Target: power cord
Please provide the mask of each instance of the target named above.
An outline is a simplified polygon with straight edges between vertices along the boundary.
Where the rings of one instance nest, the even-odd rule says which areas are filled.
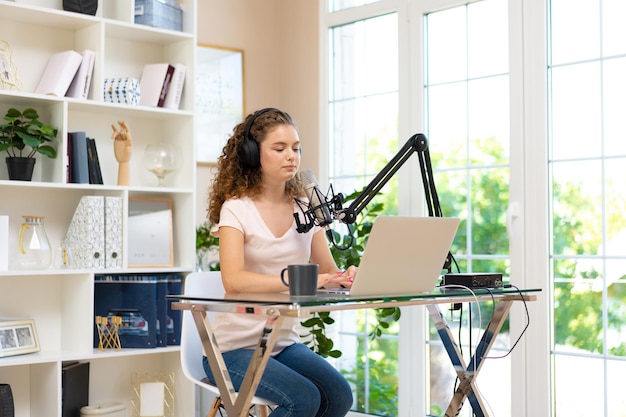
[[[526,322],[522,331],[514,343],[504,355],[498,356],[484,356],[484,350],[486,346],[481,347],[483,350],[479,351],[479,345],[476,346],[474,350],[473,372],[476,373],[477,358],[484,359],[500,359],[505,358],[510,355],[528,329],[530,322],[530,317],[527,304],[520,289],[517,286],[511,285],[509,286],[516,289],[523,303],[526,315]],[[458,288],[463,289],[471,293],[474,298],[475,302],[478,307],[479,323],[482,323],[482,311],[475,292],[471,288],[460,285],[442,285],[441,288]],[[450,310],[455,310],[460,309],[459,318],[458,344],[461,355],[463,355],[462,344],[462,334],[461,330],[462,326],[463,309],[454,304],[454,308]],[[491,325],[495,311],[496,300],[493,292],[488,287],[483,289],[488,291],[491,297],[493,307],[491,317],[486,327],[487,328]],[[469,324],[470,342],[469,346],[471,352],[472,344],[472,332],[471,307],[470,305],[469,320]],[[453,389],[453,396],[458,386],[459,379],[457,375]],[[491,410],[491,406],[487,400],[483,398]],[[462,410],[458,409],[456,416]],[[481,338],[480,331],[478,341]],[[480,392],[477,385],[476,389]],[[463,404],[460,405],[462,409]]]
[[[530,317],[527,304],[520,289],[517,286],[511,285],[511,287],[516,289],[520,297],[523,302],[524,307],[526,316],[526,322],[524,327],[522,331],[516,340],[510,348],[506,354],[499,356],[482,356],[483,359],[501,359],[506,357],[511,354],[513,350],[518,344],[522,337],[528,329],[530,322]],[[493,293],[492,296],[493,298]]]

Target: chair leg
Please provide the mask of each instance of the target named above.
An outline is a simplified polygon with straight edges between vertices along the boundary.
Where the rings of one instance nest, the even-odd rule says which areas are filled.
[[[259,410],[259,417],[268,417],[268,409],[266,405],[258,405],[257,407]]]
[[[214,417],[216,416],[221,404],[221,397],[216,397],[213,402],[207,415],[207,417]]]

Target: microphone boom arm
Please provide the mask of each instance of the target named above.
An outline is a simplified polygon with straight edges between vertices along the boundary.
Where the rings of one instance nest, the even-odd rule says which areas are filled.
[[[441,217],[442,215],[433,177],[432,167],[428,147],[427,139],[425,135],[419,133],[412,136],[399,151],[376,176],[351,203],[348,207],[341,209],[334,213],[336,219],[348,224],[353,224],[357,217],[368,204],[413,154],[413,152],[417,153],[419,158],[421,174],[426,197],[429,216]]]

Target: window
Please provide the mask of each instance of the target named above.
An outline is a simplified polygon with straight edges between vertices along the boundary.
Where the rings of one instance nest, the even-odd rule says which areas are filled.
[[[506,213],[509,202],[508,187],[510,173],[509,164],[509,78],[508,69],[509,55],[507,2],[499,0],[486,0],[425,14],[425,33],[424,40],[426,123],[437,186],[444,215],[463,219],[452,250],[461,272],[503,272],[505,276],[509,273],[509,243],[506,227]],[[455,386],[455,373],[433,327],[430,345],[430,413],[443,416]],[[480,335],[477,330],[479,317],[487,324],[491,305],[481,303],[482,316],[475,305],[450,312],[451,327],[458,336],[467,364]],[[485,361],[480,380],[481,390],[508,394],[511,389],[503,389],[510,381],[510,365],[508,359]],[[511,415],[510,400],[507,394],[489,398],[489,405],[495,415]],[[505,328],[494,348],[503,354],[509,349],[508,332]],[[466,402],[460,415],[471,416],[470,403]]]
[[[549,167],[551,223],[550,271],[553,300],[553,339],[552,355],[554,363],[553,383],[555,388],[554,411],[556,416],[625,416],[626,402],[620,389],[621,376],[626,370],[626,308],[626,253],[625,249],[626,219],[623,213],[626,206],[626,142],[623,135],[626,130],[626,45],[623,41],[626,35],[622,20],[626,13],[626,4],[619,0],[592,0],[580,1],[551,0],[550,5],[548,70],[549,90]],[[586,369],[584,384],[576,384],[576,369]]]
[[[329,28],[329,126],[329,179],[335,191],[350,194],[361,189],[383,168],[396,152],[398,145],[398,44],[397,14],[391,13],[343,24]],[[355,411],[388,416],[397,415],[398,357],[397,323],[382,337],[373,342],[369,341],[368,328],[376,322],[375,312],[365,310],[335,314],[338,321],[337,345],[343,354],[337,365],[354,385]],[[382,200],[386,213],[397,213],[397,179],[393,179],[385,186]]]
[[[443,214],[462,217],[463,223],[452,250],[463,271],[500,271],[545,292],[534,306],[530,328],[516,352],[523,366],[512,378],[506,375],[517,365],[508,358],[486,361],[478,384],[487,397],[493,415],[623,416],[626,403],[620,390],[620,378],[626,369],[626,250],[626,141],[623,133],[626,129],[626,28],[623,24],[626,6],[622,0],[553,0],[503,1],[381,0],[377,2],[343,2],[331,10],[341,10],[342,22],[328,18],[329,96],[328,104],[329,176],[336,189],[344,192],[364,186],[406,139],[402,132],[416,126],[428,137]],[[433,414],[446,405],[455,383],[438,377],[452,372],[439,366],[441,348],[433,337],[427,344],[430,362],[429,399],[425,412]],[[401,179],[384,192],[386,206],[401,211],[406,197]],[[510,222],[509,203],[519,203],[522,214],[517,236],[509,237],[506,226]],[[525,321],[523,310],[512,312],[510,326],[521,331]],[[354,328],[342,328],[354,347],[365,338]],[[398,79],[374,77],[379,68],[400,75]],[[465,325],[470,318],[465,314],[462,338],[468,351],[472,346]],[[382,30],[378,22],[394,21],[394,34]],[[515,341],[502,339],[498,347],[504,355]],[[371,111],[387,99],[388,113]],[[520,399],[507,384],[523,388]],[[364,46],[369,30],[380,32]],[[410,411],[423,414],[421,401]],[[397,105],[409,101],[402,98],[412,93],[410,106]],[[376,42],[383,39],[390,48],[381,48]],[[509,336],[512,340],[520,334],[511,330]],[[583,382],[578,371],[586,369]],[[469,415],[467,404],[461,415]]]

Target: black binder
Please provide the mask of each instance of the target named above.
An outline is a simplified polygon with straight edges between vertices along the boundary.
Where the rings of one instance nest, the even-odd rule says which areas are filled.
[[[63,362],[62,367],[62,417],[81,417],[81,407],[89,405],[89,362],[82,362],[73,361],[69,362]]]

